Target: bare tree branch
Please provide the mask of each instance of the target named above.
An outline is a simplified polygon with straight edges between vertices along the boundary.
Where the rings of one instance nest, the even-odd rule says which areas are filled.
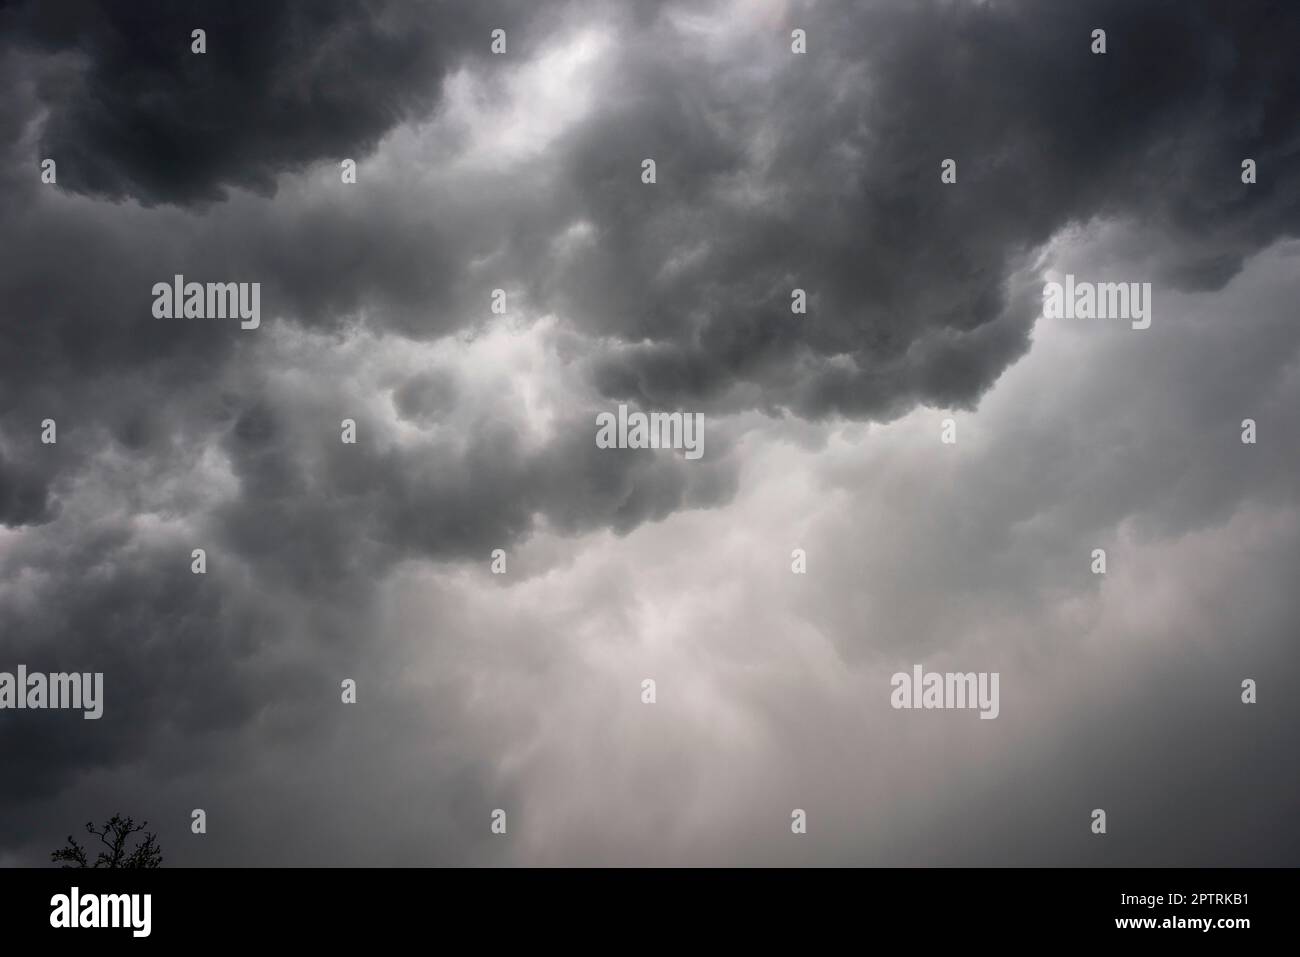
[[[87,822],[86,827],[87,832],[96,836],[107,850],[98,852],[94,865],[88,863],[86,850],[69,835],[67,846],[51,853],[51,859],[66,868],[101,867],[115,869],[155,868],[161,866],[162,856],[155,833],[145,831],[148,821],[136,824],[133,818],[114,814],[103,826],[102,830],[97,830],[92,822]],[[141,840],[128,855],[127,845],[131,835],[143,832]]]

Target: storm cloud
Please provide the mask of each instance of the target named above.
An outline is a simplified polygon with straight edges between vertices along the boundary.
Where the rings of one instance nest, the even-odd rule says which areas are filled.
[[[1254,825],[1296,798],[1296,778],[1281,771],[1298,715],[1281,701],[1242,718],[1239,679],[1282,668],[1296,613],[1285,577],[1296,556],[1294,241],[1300,226],[1300,17],[1287,3],[1045,2],[393,3],[4,4],[0,9],[0,229],[14,238],[0,265],[0,665],[106,673],[106,718],[6,712],[1,720],[0,859],[34,863],[109,796],[160,825],[170,858],[185,863],[831,862],[838,863],[1295,863],[1294,827],[1266,842]],[[1002,668],[1008,702],[999,721],[921,726],[887,707],[888,674],[921,660]],[[1151,330],[1060,328],[1041,318],[1042,281],[1067,272],[1154,283],[1157,315]],[[706,456],[596,448],[594,416],[619,404],[706,414]],[[261,283],[263,325],[153,318],[151,287],[174,277]],[[1110,859],[1087,842],[1086,812],[1109,796],[1145,828]],[[1201,762],[1176,720],[1206,694],[1200,733],[1250,739]],[[209,845],[187,833],[189,808],[205,806],[233,839]],[[789,851],[788,812],[809,803],[823,816],[804,847]],[[488,838],[491,808],[519,809],[510,845]],[[1086,573],[1088,551],[1104,544],[1114,563],[1104,582]],[[1026,773],[1042,780],[1042,805],[1007,790]],[[638,703],[639,681],[653,672],[663,690],[653,709]],[[1112,757],[1105,743],[1145,715],[1144,730]],[[938,420],[952,414],[961,432],[954,450],[938,443]],[[1172,793],[1214,795],[1160,818]],[[322,845],[356,811],[374,824]],[[1164,819],[1201,822],[1199,850]],[[341,678],[358,679],[358,705],[339,704]],[[1244,417],[1260,422],[1259,445],[1239,442]],[[789,574],[795,547],[810,554],[807,577]],[[487,570],[494,548],[510,555],[506,576]],[[208,551],[209,574],[189,573],[196,547]],[[807,291],[807,315],[791,314],[792,290]],[[58,444],[41,444],[44,419],[57,420]],[[1162,778],[1144,748],[1171,756]]]

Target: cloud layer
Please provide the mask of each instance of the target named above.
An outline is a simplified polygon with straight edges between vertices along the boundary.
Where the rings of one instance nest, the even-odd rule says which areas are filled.
[[[106,718],[4,712],[0,745],[14,769],[0,789],[0,859],[36,863],[79,821],[118,810],[154,821],[175,863],[1295,863],[1295,829],[1265,828],[1297,794],[1286,760],[1297,716],[1280,691],[1295,614],[1286,574],[1297,558],[1295,259],[1299,18],[1283,4],[797,3],[574,3],[87,6],[76,14],[18,2],[0,9],[4,233],[19,237],[0,264],[0,664],[106,673]],[[1003,718],[983,723],[888,709],[888,675],[916,661],[1003,672]],[[1040,318],[1042,279],[1065,272],[1155,284],[1153,328],[1050,326]],[[596,449],[594,415],[618,404],[706,413],[706,457]],[[154,319],[150,289],[173,277],[262,283],[263,325]],[[1087,811],[1118,808],[1114,841],[1089,842]],[[189,808],[204,807],[230,841],[192,839]],[[1237,700],[1243,676],[1278,683],[1253,709]],[[494,806],[513,810],[511,839],[494,842],[485,825]],[[808,841],[790,845],[790,808],[813,812]],[[1113,555],[1104,581],[1087,574],[1086,555],[1101,545]],[[958,446],[938,444],[940,410],[958,417]],[[636,689],[647,674],[660,681],[660,704],[641,706]],[[339,705],[340,678],[358,679],[359,704]],[[789,574],[792,548],[809,549],[809,575]],[[507,576],[487,573],[492,548],[510,553]],[[193,547],[208,549],[209,575],[189,574]],[[1259,420],[1260,443],[1240,444],[1242,418]],[[39,443],[42,419],[58,420],[58,445]],[[792,289],[808,291],[808,316],[790,314]],[[339,442],[341,419],[357,420],[359,444]],[[1107,29],[1106,55],[1089,52],[1094,27]],[[808,53],[791,53],[791,29],[807,30]],[[957,184],[940,182],[942,159],[957,159]],[[358,160],[357,183],[339,181],[343,158]],[[58,184],[40,182],[44,157],[57,160]],[[507,54],[489,52],[495,27],[508,31]],[[189,52],[195,27],[207,30],[208,53]],[[1258,163],[1258,183],[1240,182],[1244,157]],[[642,159],[657,161],[657,183],[640,182]]]

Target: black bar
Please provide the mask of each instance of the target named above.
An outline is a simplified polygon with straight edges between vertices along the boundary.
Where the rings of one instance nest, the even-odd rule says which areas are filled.
[[[1296,870],[1190,869],[811,869],[796,870],[286,869],[161,869],[150,871],[64,870],[50,868],[0,871],[0,924],[7,945],[30,939],[64,946],[282,943],[329,946],[402,942],[431,929],[438,937],[416,937],[430,947],[489,945],[587,942],[617,948],[638,944],[667,947],[712,942],[732,948],[744,941],[763,946],[787,943],[805,949],[814,940],[882,944],[900,934],[924,947],[947,941],[990,944],[1130,939],[1136,947],[1213,941],[1216,947],[1289,935],[1298,881]],[[128,911],[117,928],[52,927],[53,899],[76,886],[83,907],[88,894],[149,894],[149,936],[135,938]],[[1154,920],[1154,926],[1117,926],[1124,921]],[[1210,929],[1187,925],[1209,919]]]

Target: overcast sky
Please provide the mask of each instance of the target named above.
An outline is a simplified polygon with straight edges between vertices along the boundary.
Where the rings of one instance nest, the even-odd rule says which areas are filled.
[[[781,0],[329,3],[0,4],[0,548],[0,670],[104,672],[104,713],[0,710],[0,864],[44,864],[66,834],[118,812],[150,820],[169,864],[797,864],[1298,865],[1300,562],[1300,12],[1288,3]],[[913,668],[1000,673],[1000,716],[890,708],[890,675]],[[1151,329],[1113,319],[1042,319],[1043,283],[1065,277],[1153,284]],[[704,454],[596,447],[595,415],[619,407],[704,413]],[[154,318],[153,283],[261,282],[261,325]],[[791,289],[807,290],[807,315],[791,314]],[[191,574],[191,549],[207,550],[207,575]],[[192,809],[207,811],[208,834],[190,833]],[[1092,574],[1092,549],[1107,549],[1107,574]],[[791,834],[792,809],[807,811],[807,834]]]

